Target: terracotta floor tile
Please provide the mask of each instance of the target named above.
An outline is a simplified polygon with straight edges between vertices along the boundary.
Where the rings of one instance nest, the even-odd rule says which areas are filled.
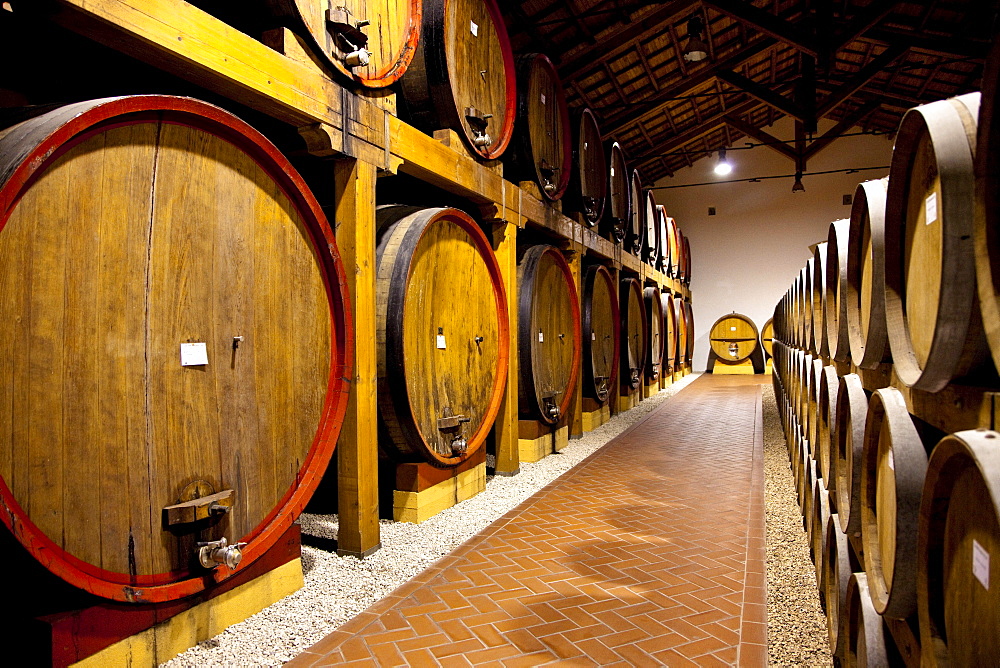
[[[603,665],[763,665],[766,660],[763,482],[759,381],[756,377],[704,376],[548,487],[304,653],[292,665],[360,662],[365,665],[460,666]]]

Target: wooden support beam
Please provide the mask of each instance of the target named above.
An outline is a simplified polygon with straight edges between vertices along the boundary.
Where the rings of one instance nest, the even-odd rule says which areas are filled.
[[[870,101],[861,106],[856,111],[842,119],[821,136],[809,144],[805,151],[805,158],[808,159],[817,154],[828,146],[850,128],[859,123],[873,111],[881,105],[878,101]]]
[[[713,9],[793,47],[798,50],[815,57],[818,53],[812,37],[798,26],[776,16],[747,2],[739,0],[703,0],[703,4]]]
[[[859,38],[883,20],[894,8],[898,4],[898,0],[874,0],[865,7],[847,23],[835,32],[829,48],[831,56]]]
[[[511,353],[509,359],[507,380],[500,409],[493,426],[492,435],[495,452],[494,473],[503,476],[511,476],[519,473],[518,422],[518,384],[519,362],[517,352],[518,339],[517,244],[518,224],[494,218],[487,221],[492,225],[492,244],[501,272],[506,292],[509,327],[509,344]]]
[[[736,72],[729,70],[718,70],[717,77],[733,86],[741,89],[762,102],[775,108],[785,114],[801,120],[806,120],[805,112],[800,106],[771,89]]]
[[[907,47],[900,45],[892,45],[843,84],[824,98],[818,105],[817,112],[818,117],[824,117],[840,104],[849,98],[899,58],[906,53]]]
[[[352,301],[356,338],[353,382],[347,410],[336,451],[338,467],[338,554],[364,557],[379,549],[377,415],[376,376],[376,320],[375,201],[376,167],[356,159],[337,160],[334,170],[336,202],[334,226]]]
[[[941,56],[965,58],[972,60],[984,60],[988,52],[990,43],[982,40],[926,37],[908,31],[879,26],[869,30],[858,38],[862,41],[876,43],[882,45],[904,45],[912,50]]]
[[[750,124],[732,115],[727,115],[723,118],[727,125],[747,136],[765,145],[769,148],[793,160],[794,161],[797,157],[794,149],[779,140],[769,133]]]
[[[569,425],[569,438],[580,438],[583,434],[583,426],[582,409],[583,405],[582,386],[583,371],[581,366],[574,388],[573,397],[568,407],[567,414],[564,421]],[[568,263],[576,286],[576,298],[582,314],[583,307],[583,290],[582,253],[577,251],[562,251]]]

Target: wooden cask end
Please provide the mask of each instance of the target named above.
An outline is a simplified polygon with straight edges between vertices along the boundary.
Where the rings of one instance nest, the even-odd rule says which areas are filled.
[[[645,203],[643,219],[644,235],[644,245],[642,251],[642,259],[651,266],[655,266],[660,253],[660,240],[658,230],[658,212],[656,200],[652,190],[647,189],[645,195]]]
[[[627,166],[623,149],[617,141],[612,141],[607,144],[604,151],[607,159],[607,201],[602,222],[602,234],[617,243],[621,243],[625,237],[627,228],[631,223],[632,209],[632,185],[631,174]]]
[[[245,568],[268,551],[302,511],[328,465],[346,410],[353,353],[353,327],[346,284],[333,233],[317,202],[293,167],[264,137],[228,112],[190,98],[138,95],[70,104],[0,131],[0,381],[0,518],[37,561],[72,585],[111,600],[141,603],[166,602],[197,594]],[[208,570],[198,565],[198,541],[246,542],[241,558]]]
[[[757,327],[749,317],[735,312],[719,318],[710,329],[709,342],[719,361],[728,364],[737,364],[749,359],[759,345],[759,333]]]
[[[584,108],[575,114],[571,124],[573,135],[571,144],[573,155],[571,179],[565,202],[568,209],[580,213],[586,226],[592,227],[598,224],[604,214],[608,195],[608,168],[599,127],[593,112],[588,108]]]
[[[862,523],[861,496],[862,459],[869,402],[860,377],[856,374],[847,374],[840,379],[837,395],[836,434],[836,449],[831,454],[836,460],[834,466],[837,479],[835,484],[837,497],[836,505],[842,531],[853,537],[860,537]]]
[[[621,322],[620,367],[620,384],[622,389],[626,391],[637,389],[640,385],[646,361],[646,355],[648,348],[648,338],[643,291],[639,281],[631,276],[620,280],[619,295],[619,303]]]
[[[677,259],[676,243],[672,247],[673,236],[672,231],[673,219],[668,217],[664,206],[658,203],[657,208],[656,225],[658,252],[655,259],[654,267],[668,276],[674,276],[674,264]]]
[[[773,358],[774,320],[773,317],[768,319],[768,320],[762,328],[760,336],[762,345],[765,353],[768,358]]]
[[[625,250],[634,255],[640,256],[644,242],[644,230],[643,222],[646,203],[646,195],[643,189],[641,175],[637,169],[631,171],[630,186],[630,214],[626,226],[626,234],[623,242]]]
[[[485,159],[499,158],[512,138],[516,114],[516,72],[513,54],[502,15],[495,0],[422,0],[422,25],[419,43],[406,76],[401,79],[401,88],[409,118],[417,126],[429,132],[446,128],[454,129],[465,141],[473,154]]]
[[[947,436],[936,445],[930,457],[922,495],[918,541],[918,608],[923,666],[979,666],[995,664],[1000,652],[1000,639],[997,634],[1000,620],[1000,518],[1000,433],[984,430],[969,430]]]
[[[388,2],[372,3],[362,0],[337,0],[336,4],[323,0],[266,0],[269,6],[276,16],[291,24],[296,32],[304,37],[322,64],[328,69],[359,85],[370,88],[383,88],[394,83],[402,77],[413,58],[419,41],[422,9],[421,0],[396,0]]]
[[[848,320],[846,315],[847,303],[847,272],[849,219],[841,219],[830,224],[828,233],[827,246],[824,310],[825,333],[828,355],[836,361],[845,362],[850,361],[850,343],[848,331]]]
[[[864,369],[874,369],[879,363],[891,360],[885,316],[885,213],[888,178],[859,183],[854,195],[848,234],[846,298],[846,309],[851,362]]]
[[[824,482],[824,486],[832,495],[831,504],[836,510],[836,459],[835,455],[837,418],[838,392],[840,385],[840,380],[836,366],[828,365],[823,368],[819,382],[817,408],[816,451],[816,457],[820,475]]]
[[[524,419],[533,419],[552,425],[556,424],[567,414],[580,368],[582,351],[580,313],[577,288],[569,265],[558,248],[546,245],[530,246],[522,252],[518,267],[519,410]]]
[[[973,202],[974,184],[973,161],[980,94],[974,93],[917,107],[906,112],[897,134],[890,171],[885,220],[885,254],[886,318],[894,368],[901,381],[911,387],[936,393],[954,379],[969,376],[981,378],[995,375],[979,312],[973,237]]]
[[[822,356],[828,356],[828,342],[826,336],[825,308],[826,292],[826,274],[827,252],[828,243],[824,241],[816,245],[813,255],[813,270],[812,293],[809,299],[812,307],[812,336],[808,343],[811,350],[815,353]]]
[[[812,301],[814,290],[815,268],[815,256],[808,259],[802,275],[803,280],[799,297],[802,321],[801,328],[801,347],[811,353],[816,353],[813,343],[814,311]]]
[[[904,397],[896,388],[883,388],[873,393],[869,406],[862,456],[861,477],[861,508],[865,569],[868,579],[872,602],[879,614],[903,620],[916,611],[916,550],[920,497],[927,468],[927,456],[919,434],[907,409]]]
[[[679,225],[678,232],[682,240],[680,248],[680,280],[685,286],[689,286],[691,282],[692,272],[692,261],[689,238],[681,233]]]
[[[663,335],[664,316],[662,309],[661,293],[657,287],[646,287],[643,292],[646,315],[646,323],[648,347],[645,366],[646,376],[649,380],[659,379],[664,351],[665,339]]]
[[[685,323],[683,343],[685,347],[684,361],[689,365],[693,363],[693,358],[695,342],[695,327],[692,304],[688,301],[681,300]]]
[[[480,450],[499,410],[509,361],[509,327],[503,281],[489,241],[474,220],[458,209],[389,205],[377,208],[379,235],[376,251],[378,407],[380,420],[388,437],[379,444],[396,460],[425,461],[437,467],[455,467]]]
[[[813,560],[816,574],[817,582],[821,582],[827,535],[826,530],[830,517],[829,492],[825,489],[817,467],[817,473],[812,488],[813,497],[811,507],[809,536],[811,556]],[[820,584],[820,597],[824,597],[824,592]]]
[[[595,265],[588,268],[585,274],[582,307],[583,381],[583,393],[602,405],[607,402],[617,378],[620,338],[620,314],[617,290],[610,272],[605,266]]]
[[[861,571],[860,565],[855,560],[846,534],[840,530],[839,516],[835,513],[829,516],[825,531],[826,536],[821,583],[828,630],[829,643],[831,654],[839,661],[843,662],[846,654],[848,635],[846,624],[847,619],[847,586],[852,573]]]
[[[668,292],[662,292],[661,297],[661,306],[664,322],[664,350],[662,360],[664,374],[670,374],[676,369],[678,337],[675,304],[675,298]]]
[[[520,56],[517,60],[517,111],[514,138],[504,158],[508,172],[506,176],[516,181],[531,180],[538,184],[543,197],[551,201],[558,201],[564,194],[569,184],[572,167],[572,136],[568,108],[562,84],[557,71],[548,57],[542,54],[534,53]]]

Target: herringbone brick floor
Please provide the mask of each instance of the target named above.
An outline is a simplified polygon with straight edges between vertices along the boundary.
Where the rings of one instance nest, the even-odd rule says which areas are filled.
[[[573,665],[766,666],[766,631],[761,403],[759,384],[763,376],[704,376],[579,465],[425,571],[297,657],[288,665],[479,666]]]

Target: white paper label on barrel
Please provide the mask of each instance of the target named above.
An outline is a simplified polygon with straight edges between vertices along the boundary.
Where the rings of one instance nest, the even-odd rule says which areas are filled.
[[[889,469],[894,471],[894,460],[893,451],[889,450],[887,454],[887,465]]]
[[[208,364],[207,347],[205,342],[195,342],[193,343],[184,343],[180,344],[181,366],[199,366]]]
[[[473,36],[474,36],[478,37],[478,31],[479,27],[475,22],[471,21],[470,22],[470,30]]]
[[[541,93],[540,96],[541,103],[544,105],[546,104],[546,95],[543,93]]]
[[[614,167],[611,167],[610,170],[610,177],[612,177],[612,179],[615,175],[615,172]]]
[[[929,225],[936,221],[938,216],[937,196],[936,192],[932,192],[925,200],[925,210],[926,224]]]
[[[593,333],[592,331],[592,340],[596,341],[596,333]]]
[[[989,588],[990,560],[990,553],[977,541],[973,538],[973,551],[972,555],[973,559],[972,567],[974,575],[988,592]]]
[[[735,332],[737,328],[734,326],[733,325],[730,329]]]
[[[539,342],[543,342],[544,340],[544,336],[542,332],[540,331],[538,335],[538,340]]]
[[[439,333],[436,337],[436,345],[437,349],[446,349],[446,342],[445,335]]]

